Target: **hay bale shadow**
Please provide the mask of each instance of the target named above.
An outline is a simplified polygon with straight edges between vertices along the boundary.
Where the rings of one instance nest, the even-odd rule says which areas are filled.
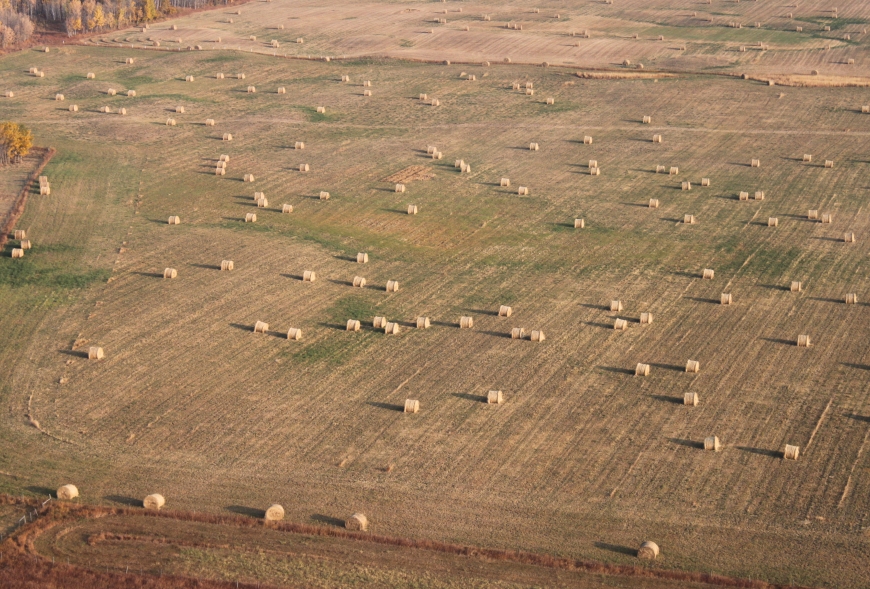
[[[698,442],[691,440],[684,439],[678,438],[667,438],[668,441],[675,444],[695,449],[703,449],[704,447],[703,442]]]
[[[650,366],[653,367],[680,372],[685,372],[685,366],[681,366],[661,363],[649,363]]]
[[[219,265],[215,265],[203,264],[191,263],[190,266],[199,268],[203,269],[214,270],[221,270],[221,267]]]
[[[134,274],[142,276],[154,278],[158,278],[162,279],[164,274],[160,273],[148,272],[135,271],[131,273]]]
[[[137,499],[131,497],[116,495],[108,495],[103,497],[103,499],[110,502],[119,504],[131,507],[143,507],[143,500]]]
[[[321,523],[332,526],[344,528],[345,526],[345,521],[341,519],[321,514],[311,514],[311,520]]]
[[[747,452],[751,453],[770,457],[775,458],[783,458],[784,454],[783,452],[759,448],[744,446],[737,446],[737,449]]]
[[[392,411],[400,412],[404,412],[404,405],[400,405],[380,402],[367,401],[366,404],[377,408]]]
[[[223,508],[233,513],[258,519],[263,519],[265,516],[265,510],[253,508],[245,506],[235,505],[231,505]]]
[[[38,486],[29,486],[24,488],[30,492],[42,496],[48,496],[56,498],[56,491],[52,489],[46,487]]]
[[[487,402],[487,396],[476,395],[465,393],[451,393],[451,396],[461,399],[476,402]]]
[[[769,342],[774,343],[790,346],[796,346],[796,342],[793,340],[789,340],[778,338],[765,338],[761,338],[761,340]]]
[[[594,546],[599,549],[620,554],[631,556],[637,556],[638,550],[625,546],[610,544],[602,542],[594,542]]]
[[[63,349],[59,349],[58,352],[64,354],[76,357],[88,359],[88,353],[80,351]]]
[[[683,404],[683,400],[682,398],[666,396],[667,395],[650,395],[651,398],[664,402],[674,404]]]
[[[617,374],[634,375],[634,370],[618,367],[602,366],[598,366],[595,368],[608,372],[616,373]]]
[[[720,300],[713,299],[709,299],[698,297],[683,297],[683,298],[697,302],[701,303],[716,304],[721,304]]]

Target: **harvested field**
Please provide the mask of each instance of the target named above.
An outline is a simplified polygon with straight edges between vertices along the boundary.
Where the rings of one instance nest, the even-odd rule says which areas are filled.
[[[24,494],[76,483],[84,502],[111,504],[160,491],[172,509],[226,513],[235,506],[283,504],[289,521],[319,525],[363,511],[373,532],[631,565],[641,540],[654,540],[663,551],[649,566],[787,583],[859,588],[865,584],[870,522],[870,345],[867,303],[845,305],[845,292],[868,300],[870,116],[860,114],[864,90],[850,87],[794,87],[785,92],[752,79],[694,73],[627,79],[579,78],[574,67],[450,65],[375,59],[291,61],[243,51],[166,52],[69,45],[49,54],[21,53],[2,57],[0,84],[16,92],[3,106],[59,152],[47,167],[53,195],[32,197],[21,221],[34,245],[23,260],[0,258],[0,330],[0,398],[3,408],[0,490]],[[369,14],[410,18],[401,5],[348,4],[347,20],[288,22],[285,31],[256,31],[267,10],[292,10],[280,1],[252,4],[238,18],[246,35],[280,39],[282,51],[326,52],[331,43],[349,43]],[[221,10],[184,17],[172,36],[197,36],[196,18],[224,28]],[[31,64],[56,72],[96,71],[99,84],[63,74],[31,79],[23,74]],[[626,5],[595,4],[583,9],[643,16],[653,9],[632,0]],[[535,35],[536,25],[495,35],[530,33],[529,56],[559,35]],[[352,288],[357,252],[369,252],[365,288]],[[655,166],[679,167],[679,180],[712,184],[687,192]],[[395,41],[386,32],[358,45],[360,56]],[[607,302],[619,298],[629,329],[617,331]],[[735,12],[770,11],[771,20],[782,8],[748,2],[732,5]],[[376,314],[402,327],[393,337],[370,327]],[[96,109],[120,101],[128,105],[127,117],[103,117]],[[327,18],[318,4],[291,8],[299,19]],[[508,336],[518,327],[547,333],[540,344]],[[372,81],[378,92],[367,98],[340,76]],[[92,344],[105,348],[105,359],[90,362],[81,356]],[[78,114],[57,107],[56,92],[81,105]],[[576,25],[526,15],[544,30]],[[480,401],[496,388],[510,401],[497,407]],[[137,92],[135,100],[101,94],[108,86]],[[784,443],[801,446],[799,461],[782,460]],[[164,125],[169,108],[186,107],[175,128]],[[807,220],[810,209],[834,215],[831,225]],[[232,156],[225,177],[213,174],[221,153]],[[723,442],[720,453],[700,450],[709,434]],[[766,52],[775,60],[801,58],[798,49]],[[425,50],[401,47],[384,53],[422,58]],[[738,192],[764,190],[765,200],[737,201]],[[257,209],[253,191],[266,193],[274,208]],[[538,97],[511,89],[519,81],[533,82]],[[407,398],[420,399],[421,413],[401,413]],[[722,39],[767,31],[721,29]],[[394,184],[426,176],[409,188],[413,201]],[[432,317],[431,329],[411,329],[419,316]],[[699,406],[681,405],[690,390],[700,393]],[[460,316],[474,317],[474,330],[455,327]],[[452,167],[458,158],[474,165],[473,175]],[[303,329],[305,339],[287,342],[289,327]],[[437,109],[418,100],[424,92],[441,100]],[[633,377],[637,363],[650,364],[650,376]],[[794,345],[803,332],[813,336],[810,349]],[[266,335],[251,332],[257,319],[271,325]],[[684,372],[689,357],[704,366],[699,373]],[[587,174],[590,158],[602,165],[600,177]],[[160,279],[166,266],[179,269],[175,280]],[[641,34],[674,36],[651,24]],[[219,260],[234,260],[234,271],[220,273]],[[715,268],[715,280],[699,280],[702,268]],[[721,292],[734,293],[734,305],[720,305]],[[388,279],[402,283],[398,293],[383,290]],[[440,161],[425,153],[429,144],[445,154]],[[348,319],[361,320],[360,332],[345,330]],[[304,270],[317,271],[317,282],[302,282]],[[513,307],[511,317],[497,317],[500,304]],[[655,323],[639,325],[641,313],[654,313]],[[788,292],[791,280],[803,281],[802,293]],[[856,243],[843,244],[843,231],[856,232]],[[298,173],[301,152],[312,171]]]

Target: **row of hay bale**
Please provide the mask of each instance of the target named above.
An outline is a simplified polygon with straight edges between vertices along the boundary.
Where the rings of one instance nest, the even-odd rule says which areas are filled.
[[[18,247],[13,247],[11,251],[11,257],[14,259],[23,259],[26,250],[31,249],[32,245],[31,241],[27,237],[26,231],[20,229],[18,230],[14,230],[13,235],[13,239],[19,241]]]
[[[355,513],[345,520],[345,526],[347,529],[364,531],[368,529],[368,519],[363,513]],[[142,504],[145,509],[158,511],[165,506],[166,502],[165,498],[161,493],[148,494],[143,500]],[[80,496],[80,492],[76,486],[72,484],[64,484],[57,489],[56,496],[58,500],[66,501],[70,501]],[[285,511],[282,505],[278,504],[271,504],[264,512],[263,518],[267,521],[279,521],[284,519]],[[406,409],[410,403],[406,402]]]

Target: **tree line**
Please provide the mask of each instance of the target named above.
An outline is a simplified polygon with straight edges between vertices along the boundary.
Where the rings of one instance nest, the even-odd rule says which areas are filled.
[[[49,28],[61,27],[71,37],[80,33],[101,32],[146,23],[175,13],[180,9],[197,9],[201,7],[230,4],[230,0],[29,0],[0,0],[0,47],[11,48],[24,42],[33,34],[34,22],[43,23]]]

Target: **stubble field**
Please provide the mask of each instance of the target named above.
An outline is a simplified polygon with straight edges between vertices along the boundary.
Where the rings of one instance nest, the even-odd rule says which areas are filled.
[[[2,99],[9,117],[32,127],[40,143],[59,149],[46,171],[53,184],[51,197],[32,196],[21,222],[35,245],[23,261],[2,258],[3,332],[3,490],[43,492],[67,481],[78,485],[86,502],[129,503],[159,491],[173,508],[217,512],[282,503],[292,521],[327,522],[363,510],[379,533],[536,551],[617,563],[636,562],[627,552],[649,538],[664,547],[660,567],[829,586],[861,587],[870,543],[868,344],[867,219],[870,115],[860,113],[867,92],[856,88],[779,88],[753,81],[695,74],[627,79],[584,79],[567,69],[512,65],[443,65],[367,59],[327,63],[229,51],[177,53],[68,46],[48,54],[30,52],[4,57],[0,85],[17,90],[15,99]],[[375,315],[400,322],[400,334],[388,336],[370,326]],[[544,330],[545,342],[511,340],[512,327]],[[394,192],[395,174],[433,176],[406,182],[406,193]],[[723,452],[703,452],[701,441],[712,434],[722,439]],[[81,357],[90,345],[103,346],[107,357],[98,363]],[[834,215],[831,225],[806,220],[809,208]],[[802,447],[798,462],[782,460],[785,443]],[[401,413],[405,398],[420,399],[420,414]],[[226,177],[213,175],[220,154],[230,155]],[[504,390],[504,405],[485,404],[490,389]],[[535,84],[533,97],[512,89],[514,82]],[[431,316],[432,329],[413,328],[417,316]],[[700,395],[697,408],[681,404],[687,391]],[[633,376],[638,362],[652,365],[649,377]],[[656,165],[679,167],[679,175],[655,174]],[[31,64],[47,71],[45,79],[26,76]],[[257,209],[253,192],[264,192],[269,207]],[[473,316],[474,329],[458,329],[460,316]],[[361,332],[344,331],[347,319],[361,320]],[[811,348],[796,347],[799,333],[812,336]],[[252,333],[257,320],[269,322],[269,334]],[[417,99],[420,92],[441,100],[437,108]],[[302,340],[285,339],[290,327],[302,328]],[[511,318],[495,316],[501,304],[513,306]],[[683,371],[689,359],[701,362],[698,374]],[[386,280],[399,280],[399,292],[385,293]],[[440,161],[425,154],[431,144],[445,155]],[[598,160],[601,176],[587,173],[590,159]],[[471,174],[453,168],[459,158],[472,166]],[[612,329],[616,318],[629,320],[626,332]],[[220,260],[234,260],[233,272],[220,272]],[[175,280],[161,278],[166,266],[179,270]],[[313,284],[300,280],[306,269],[318,273]],[[355,275],[367,278],[367,288],[351,287]],[[722,292],[733,294],[734,305],[719,305]],[[789,292],[790,281],[803,281],[803,293]],[[623,312],[608,310],[612,299],[623,300]],[[369,253],[369,264],[356,264],[357,251]],[[845,305],[845,294],[857,293],[859,305]],[[641,312],[653,313],[653,324],[640,325]],[[716,270],[713,281],[700,278],[704,267]]]

